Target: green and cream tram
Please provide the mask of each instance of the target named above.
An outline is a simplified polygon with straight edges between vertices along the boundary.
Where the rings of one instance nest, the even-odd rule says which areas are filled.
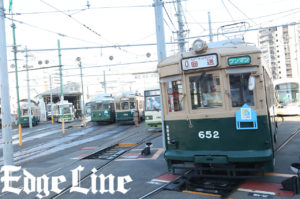
[[[158,65],[158,70],[162,92],[164,125],[165,157],[169,169],[196,168],[206,172],[217,168],[227,170],[232,175],[238,175],[237,171],[273,171],[274,165],[274,145],[276,128],[274,115],[274,93],[273,86],[269,71],[261,63],[261,52],[257,47],[243,43],[235,44],[226,41],[231,45],[210,48],[201,40],[195,40],[192,51],[165,58]]]
[[[152,89],[148,89],[144,91],[145,103],[145,125],[147,129],[152,130],[161,130],[162,126],[161,114],[160,95],[160,89],[158,88],[154,88]]]
[[[144,97],[130,92],[126,93],[124,93],[120,96],[115,98],[114,102],[115,106],[115,110],[116,122],[139,122],[143,120],[144,118]]]
[[[91,108],[91,121],[96,122],[114,122],[115,120],[115,114],[114,99],[111,95],[107,94],[103,94],[91,100],[90,104]]]
[[[33,126],[37,125],[40,121],[40,109],[35,101],[31,100],[31,102],[29,103],[27,102],[27,98],[26,100],[20,100],[21,105],[20,108],[21,115],[20,120],[20,124],[23,126],[29,126],[30,119],[29,118],[29,107],[31,110],[31,118],[32,124]]]

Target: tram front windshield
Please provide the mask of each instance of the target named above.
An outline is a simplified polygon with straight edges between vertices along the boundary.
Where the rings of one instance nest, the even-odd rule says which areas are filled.
[[[192,109],[212,108],[221,107],[222,105],[222,100],[220,84],[220,79],[218,75],[216,74],[210,74],[202,73],[201,75],[195,76],[190,77],[190,87],[191,97]]]
[[[125,102],[121,102],[121,110],[124,110],[135,109],[135,103],[134,102],[126,101]],[[117,110],[119,107],[120,106],[117,106]]]
[[[109,110],[111,107],[109,103],[97,103],[93,105],[92,108],[94,110],[101,111],[105,110]]]
[[[64,114],[68,114],[71,113],[71,106],[73,105],[65,105],[63,106]],[[61,109],[59,110],[61,111]],[[62,114],[63,113],[61,113],[61,114]]]
[[[283,103],[283,104],[300,102],[300,94],[299,87],[297,83],[287,83],[283,84],[277,85],[275,87],[276,92],[276,96],[279,103]]]
[[[230,90],[232,105],[232,107],[240,107],[246,104],[249,106],[254,106],[254,100],[253,91],[249,90],[248,87],[248,80],[250,76],[250,73],[244,73],[240,74],[231,74],[229,75],[230,85]]]
[[[22,109],[21,114],[23,116],[28,116],[29,114],[29,109]],[[33,115],[33,111],[31,109],[31,115]]]
[[[149,96],[144,99],[146,99],[146,103],[145,105],[146,111],[159,111],[161,109],[160,104],[160,97],[158,96]]]

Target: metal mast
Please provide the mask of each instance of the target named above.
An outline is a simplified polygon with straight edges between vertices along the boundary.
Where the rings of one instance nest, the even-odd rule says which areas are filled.
[[[180,53],[185,52],[185,43],[184,34],[185,30],[184,29],[183,30],[184,26],[182,18],[182,13],[181,0],[176,0],[177,6],[177,13],[176,15],[178,19],[178,29],[179,29],[177,33],[179,45]]]
[[[1,108],[2,122],[2,127],[3,157],[4,165],[13,165],[13,149],[12,138],[11,119],[9,87],[7,63],[7,50],[6,45],[5,22],[5,16],[4,11],[3,0],[0,0],[0,72],[1,102],[2,110]]]

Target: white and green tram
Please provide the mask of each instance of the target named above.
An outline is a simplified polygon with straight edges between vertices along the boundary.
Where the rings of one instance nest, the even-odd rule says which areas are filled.
[[[162,126],[161,112],[160,95],[160,89],[158,88],[154,88],[156,89],[149,89],[144,91],[145,103],[145,124],[147,129],[150,130],[161,130]]]
[[[57,118],[57,122],[62,122],[62,119],[64,119],[64,122],[70,122],[74,121],[75,117],[75,113],[73,104],[65,100],[64,99],[63,103],[59,102],[57,104],[57,109],[58,113]]]

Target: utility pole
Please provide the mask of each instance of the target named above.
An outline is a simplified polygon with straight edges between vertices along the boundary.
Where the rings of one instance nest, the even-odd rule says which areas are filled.
[[[86,126],[86,122],[85,109],[84,94],[83,79],[82,72],[82,68],[81,59],[82,58],[78,57],[75,59],[79,62],[78,63],[80,70],[81,81],[82,97],[82,110],[81,108],[82,113],[82,117],[85,128]]]
[[[211,24],[211,19],[210,12],[208,12],[208,16],[209,30],[209,38],[210,42],[213,42],[213,36]]]
[[[153,4],[155,11],[156,32],[157,46],[157,50],[158,62],[161,62],[166,56],[166,50],[165,37],[163,19],[163,15],[162,8],[163,4],[162,0],[154,0],[154,4]],[[166,149],[165,140],[165,131],[164,118],[163,111],[162,112],[161,110],[162,129],[163,145],[164,149]],[[160,96],[160,102],[162,109],[163,110],[163,103],[161,95]],[[160,83],[160,94],[162,90]]]
[[[60,85],[61,89],[60,87],[61,93],[61,100],[60,98],[61,102],[61,107],[60,111],[62,115],[61,117],[62,125],[62,131],[63,135],[65,131],[64,128],[64,104],[63,106],[64,102],[63,104],[64,99],[63,90],[63,82],[62,71],[61,56],[60,44],[60,40],[58,40],[58,50],[59,64],[60,80]]]
[[[17,101],[18,111],[17,109],[18,120],[19,136],[19,145],[22,146],[22,127],[20,122],[21,114],[20,105],[19,92],[18,75],[17,57],[17,48],[16,44],[15,29],[16,27],[14,23],[12,21],[12,25],[11,25],[13,33],[13,43],[14,59],[15,66],[16,82]]]
[[[30,90],[29,74],[28,67],[29,67],[28,64],[28,53],[27,48],[26,46],[25,51],[26,64],[27,80],[27,86],[28,102],[28,109],[29,123],[29,127],[32,128],[32,121],[31,106]]]
[[[106,80],[106,74],[104,70],[103,72],[104,80],[103,84],[104,88],[104,93],[107,93],[107,89]]]
[[[166,52],[165,37],[163,19],[163,14],[162,10],[163,2],[162,0],[154,0],[154,4],[153,4],[155,11],[156,32],[157,43],[157,47],[158,61],[159,62],[166,57]]]
[[[182,19],[181,0],[176,0],[177,6],[177,15],[176,13],[178,20],[178,29],[179,29],[177,33],[179,44],[179,48],[181,53],[185,52],[185,43],[184,34],[182,34],[186,31],[182,28],[184,28],[183,20]]]
[[[8,77],[7,60],[6,38],[5,27],[5,15],[4,11],[3,0],[0,0],[0,78],[1,98],[1,102],[2,110],[1,108],[2,120],[2,131],[3,153],[3,157],[4,165],[13,165],[13,154],[12,133],[11,120],[10,101]]]
[[[50,96],[51,110],[51,123],[53,124],[54,123],[53,112],[53,101],[52,86],[52,76],[51,75],[49,76],[50,82]]]

